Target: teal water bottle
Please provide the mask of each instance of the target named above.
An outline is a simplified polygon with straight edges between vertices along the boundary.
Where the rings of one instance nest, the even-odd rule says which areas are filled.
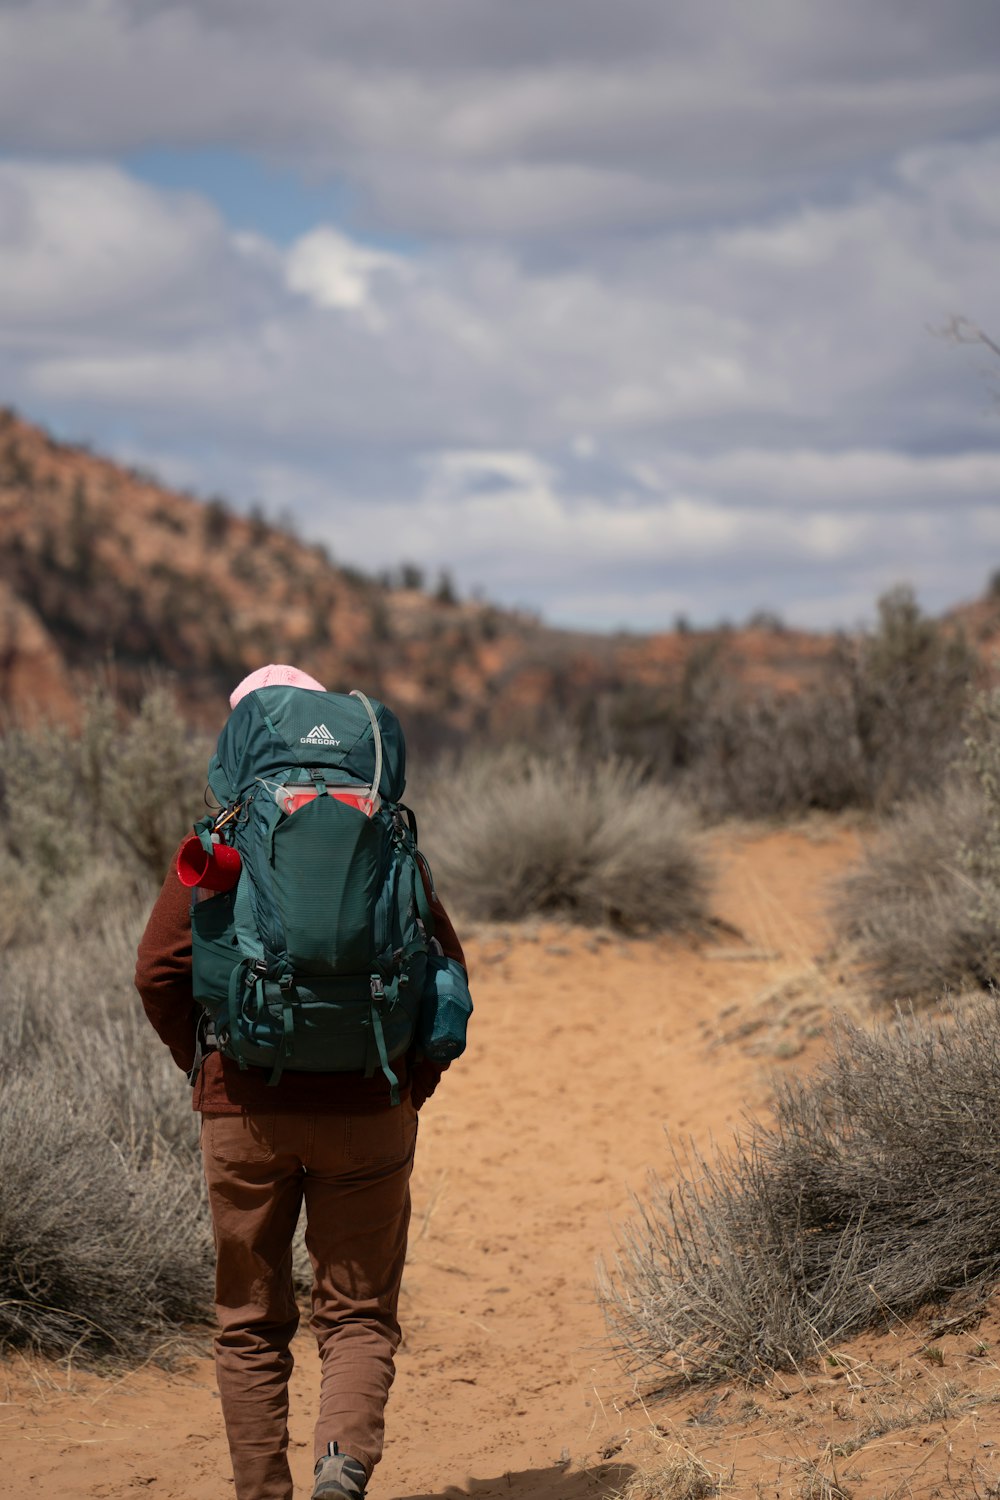
[[[464,968],[455,960],[431,953],[428,959],[427,974],[421,1002],[419,1034],[419,1045],[425,1057],[444,1063],[460,1056],[465,1050],[468,1019],[474,1009]]]

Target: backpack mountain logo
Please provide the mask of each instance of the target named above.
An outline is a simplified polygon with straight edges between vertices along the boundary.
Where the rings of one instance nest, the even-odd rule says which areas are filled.
[[[331,732],[325,724],[321,723],[313,727],[306,736],[300,738],[300,744],[338,746],[341,742]]]

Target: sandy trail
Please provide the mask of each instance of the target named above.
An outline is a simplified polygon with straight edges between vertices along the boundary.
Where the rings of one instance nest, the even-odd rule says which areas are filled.
[[[567,1500],[605,1488],[600,1461],[642,1417],[622,1406],[624,1380],[605,1352],[602,1320],[593,1295],[595,1259],[613,1252],[615,1228],[651,1164],[667,1169],[663,1127],[706,1141],[727,1136],[746,1110],[765,1107],[774,1068],[802,1068],[812,1054],[807,1006],[794,1003],[828,937],[823,913],[828,882],[857,855],[857,836],[848,829],[718,836],[715,912],[740,931],[695,945],[672,941],[632,942],[550,926],[477,932],[468,943],[476,1007],[468,1056],[455,1066],[422,1116],[415,1177],[411,1253],[403,1291],[404,1342],[389,1408],[387,1452],[371,1488],[377,1496],[437,1496],[457,1490]],[[153,1496],[171,1500],[209,1500],[232,1493],[211,1362],[206,1357],[170,1375],[151,1368],[114,1382],[14,1359],[0,1367],[0,1495]],[[293,1385],[292,1464],[299,1492],[308,1496],[311,1482],[311,1431],[318,1364],[309,1334],[300,1332]]]

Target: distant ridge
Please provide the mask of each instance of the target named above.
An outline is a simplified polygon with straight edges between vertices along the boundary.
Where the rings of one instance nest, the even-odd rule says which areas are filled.
[[[360,686],[391,703],[416,741],[533,737],[568,723],[579,729],[637,698],[654,700],[675,687],[695,651],[703,651],[713,632],[605,636],[554,629],[525,614],[414,587],[391,587],[331,561],[322,547],[300,540],[279,525],[171,490],[149,476],[54,439],[9,410],[0,409],[0,692],[6,712],[20,718],[71,717],[95,670],[109,663],[111,680],[123,700],[135,702],[152,674],[169,673],[193,722],[218,724],[231,688],[248,670],[271,660],[294,662],[334,688]],[[743,681],[789,690],[814,677],[831,647],[831,637],[782,629],[767,623],[724,635],[727,668]]]

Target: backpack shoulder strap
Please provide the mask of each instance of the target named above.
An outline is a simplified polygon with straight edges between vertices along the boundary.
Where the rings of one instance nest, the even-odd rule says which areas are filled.
[[[424,855],[415,846],[414,851],[415,862],[417,867],[414,885],[418,914],[424,926],[428,942],[435,936],[435,921],[427,890],[428,885],[432,893],[434,889],[433,877]],[[426,874],[426,886],[424,878]]]

